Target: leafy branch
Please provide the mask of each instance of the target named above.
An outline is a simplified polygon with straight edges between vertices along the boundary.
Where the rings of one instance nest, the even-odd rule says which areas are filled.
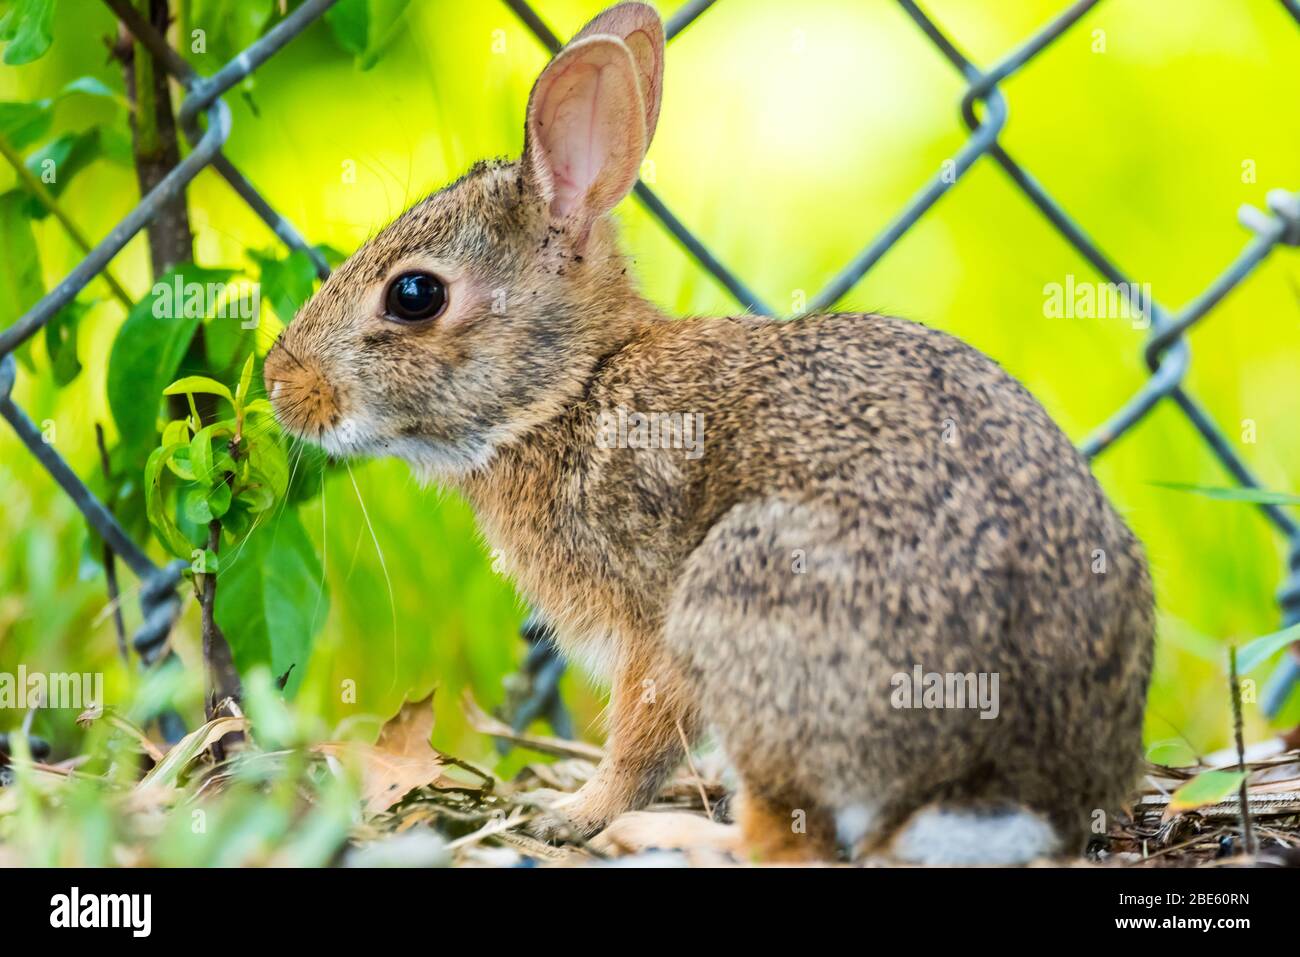
[[[251,396],[255,356],[248,354],[234,394],[224,384],[207,376],[187,376],[165,387],[163,395],[183,396],[190,414],[167,423],[159,446],[151,453],[145,467],[146,512],[159,541],[176,556],[191,561],[189,572],[202,610],[203,652],[209,680],[207,712],[210,719],[223,699],[238,696],[239,682],[230,647],[215,618],[216,594],[222,536],[238,542],[249,533],[258,516],[270,510],[287,491],[289,477],[286,456],[270,429],[252,427],[273,415],[269,401]],[[232,415],[205,425],[194,396],[210,395],[231,406]]]

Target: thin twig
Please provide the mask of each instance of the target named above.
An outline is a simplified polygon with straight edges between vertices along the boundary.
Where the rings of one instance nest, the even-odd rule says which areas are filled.
[[[1245,850],[1248,855],[1253,855],[1256,851],[1248,800],[1248,775],[1245,763],[1242,705],[1237,666],[1237,650],[1235,645],[1229,647],[1229,662],[1235,743],[1238,759],[1238,770],[1242,776],[1239,786],[1239,795]]]
[[[1127,863],[1125,867],[1132,868],[1139,867],[1148,862],[1175,852],[1201,844],[1213,841],[1222,835],[1225,829],[1221,828],[1207,834],[1201,834],[1185,842],[1165,848],[1150,854],[1146,853],[1146,839],[1143,840],[1144,853],[1140,860]]]
[[[577,758],[598,764],[605,754],[601,748],[581,741],[561,739],[543,735],[532,735],[516,731],[508,725],[489,715],[476,703],[468,689],[462,697],[462,705],[468,721],[473,729],[527,749],[564,758]]]
[[[479,843],[486,838],[515,828],[528,823],[533,819],[534,815],[526,815],[521,807],[515,807],[509,816],[502,818],[494,818],[482,828],[449,842],[446,846],[446,850],[450,852],[463,847]]]
[[[102,559],[105,572],[106,585],[115,625],[119,652],[124,662],[129,663],[129,651],[123,615],[121,609],[120,593],[116,570],[115,555],[110,544],[104,540],[102,547]],[[111,464],[105,441],[103,426],[97,421],[95,425],[96,441],[100,456],[102,472],[107,482],[111,485]]]

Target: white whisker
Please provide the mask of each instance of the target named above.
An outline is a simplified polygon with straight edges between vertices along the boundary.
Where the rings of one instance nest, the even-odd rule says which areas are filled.
[[[382,571],[384,575],[388,591],[393,625],[393,680],[389,690],[396,685],[397,675],[398,632],[395,597],[391,580],[384,555],[360,492],[349,460],[344,460],[366,524],[375,547]]]

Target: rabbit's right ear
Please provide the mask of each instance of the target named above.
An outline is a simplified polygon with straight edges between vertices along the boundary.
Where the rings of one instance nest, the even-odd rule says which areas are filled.
[[[598,34],[575,40],[556,55],[537,80],[530,97],[527,114],[524,158],[527,169],[555,219],[574,221],[579,242],[584,242],[593,222],[625,196],[634,184],[648,144],[645,108],[635,58],[621,39],[607,34]]]
[[[599,34],[612,35],[622,40],[632,54],[637,67],[641,93],[645,104],[647,145],[653,139],[661,106],[665,40],[663,25],[657,12],[646,3],[629,2],[620,4],[599,14],[576,35],[575,40]]]

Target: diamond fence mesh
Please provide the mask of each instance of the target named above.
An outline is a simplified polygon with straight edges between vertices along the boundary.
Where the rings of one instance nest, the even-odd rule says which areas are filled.
[[[997,164],[1030,202],[1106,281],[1118,287],[1149,326],[1143,357],[1151,375],[1141,388],[1079,446],[1084,455],[1095,458],[1128,434],[1159,402],[1172,401],[1239,486],[1258,488],[1254,475],[1220,428],[1184,385],[1192,357],[1186,335],[1280,245],[1300,246],[1300,194],[1276,190],[1267,195],[1267,212],[1246,205],[1239,212],[1240,223],[1253,234],[1238,256],[1197,297],[1176,311],[1166,308],[1126,275],[1088,234],[1001,145],[998,137],[1008,121],[1008,104],[999,86],[1073,27],[1103,0],[1078,0],[991,68],[974,65],[913,0],[896,0],[901,9],[967,83],[959,111],[971,135],[947,165],[920,188],[899,214],[810,301],[805,312],[820,313],[836,305],[921,217],[985,157]],[[17,370],[14,352],[75,298],[154,217],[205,168],[212,167],[289,248],[308,254],[322,279],[329,272],[325,261],[221,152],[231,132],[231,113],[221,97],[332,7],[336,0],[307,0],[213,75],[199,75],[139,13],[129,0],[103,0],[123,24],[186,91],[178,116],[192,151],[120,221],[69,275],[0,335],[0,412],[37,460],[72,499],[86,519],[141,581],[142,621],[132,642],[146,664],[166,654],[167,637],[181,606],[176,593],[184,563],[157,565],[127,533],[11,398]],[[745,308],[759,314],[776,315],[741,278],[725,266],[643,181],[636,184],[635,196],[691,257]],[[1278,505],[1261,505],[1264,515],[1288,541],[1286,578],[1278,594],[1284,626],[1300,623],[1300,524]],[[560,670],[530,653],[535,680],[532,698],[516,719],[543,714],[559,729],[568,725],[556,689]],[[1266,714],[1274,715],[1300,680],[1300,660],[1291,650],[1268,682],[1261,701]],[[552,53],[562,45],[526,0],[503,1]],[[688,0],[668,19],[664,30],[670,42],[718,1]],[[534,650],[544,644],[544,629],[534,617],[523,629]],[[1279,1],[1300,28],[1300,0]]]

